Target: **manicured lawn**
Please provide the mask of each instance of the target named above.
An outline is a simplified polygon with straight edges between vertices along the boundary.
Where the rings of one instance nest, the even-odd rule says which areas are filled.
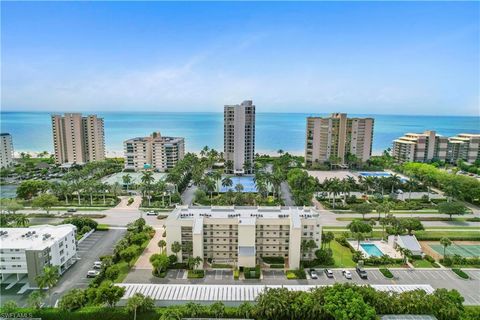
[[[123,281],[129,272],[130,268],[130,267],[127,262],[123,261],[120,262],[116,264],[119,268],[120,271],[118,276],[115,280],[114,282],[116,283],[120,283],[123,282]]]
[[[333,257],[335,261],[335,267],[355,267],[356,263],[352,260],[352,254],[349,248],[345,247],[341,245],[336,241],[332,241],[331,244],[331,248],[333,252]]]
[[[424,259],[418,259],[420,260],[416,260],[410,261],[415,268],[433,268],[434,266],[428,261]]]

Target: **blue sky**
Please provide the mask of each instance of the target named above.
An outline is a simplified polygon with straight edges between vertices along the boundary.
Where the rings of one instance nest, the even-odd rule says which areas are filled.
[[[115,2],[88,3],[54,2],[1,2],[1,25],[2,110],[75,111],[221,111],[224,104],[238,103],[245,99],[253,99],[259,112],[341,112],[383,114],[450,114],[479,115],[480,83],[480,4],[476,2],[422,2],[386,3],[372,2],[238,3],[216,2],[207,3]]]

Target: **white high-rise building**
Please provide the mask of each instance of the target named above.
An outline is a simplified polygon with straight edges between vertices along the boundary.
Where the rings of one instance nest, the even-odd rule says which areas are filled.
[[[210,260],[214,263],[227,263],[241,267],[254,267],[260,262],[262,257],[285,257],[286,267],[290,269],[299,269],[301,260],[311,260],[315,258],[315,248],[302,252],[301,245],[303,241],[313,241],[318,249],[321,245],[321,228],[319,214],[314,208],[300,207],[223,207],[179,206],[165,219],[167,250],[167,255],[174,254],[171,250],[172,244],[176,242],[182,245],[182,252],[178,255],[181,262],[190,256],[199,257],[206,261]]]
[[[35,278],[42,273],[45,266],[57,266],[61,275],[76,261],[76,226],[69,224],[55,226],[49,225],[42,225],[32,226],[28,228],[0,228],[0,274],[2,283],[16,282],[24,277],[28,280],[28,287],[33,288],[38,287]]]
[[[64,116],[58,115],[52,115],[52,128],[53,136],[55,161],[59,164],[70,163],[82,164],[88,162],[97,161],[101,161],[105,159],[104,125],[103,118],[99,118],[95,115],[89,115],[83,118],[81,113],[65,113]]]
[[[124,147],[125,169],[133,170],[154,169],[162,172],[174,167],[178,161],[184,158],[185,149],[184,142],[184,138],[180,137],[171,137],[161,136],[160,132],[154,132],[151,136],[145,137],[137,137],[124,141]]]
[[[227,168],[225,172],[237,174],[248,174],[253,173],[255,150],[255,106],[251,100],[247,100],[238,105],[224,105],[224,158],[226,162],[232,166]]]
[[[9,167],[13,162],[14,151],[13,146],[12,136],[8,133],[1,133],[0,136],[0,167],[3,168]]]
[[[340,163],[344,163],[348,154],[355,155],[360,161],[366,161],[370,158],[372,150],[374,122],[374,118],[347,118],[347,114],[343,113],[334,113],[329,117],[307,117],[305,156],[306,165],[311,166],[317,163],[322,163],[330,161],[334,158],[338,158]]]

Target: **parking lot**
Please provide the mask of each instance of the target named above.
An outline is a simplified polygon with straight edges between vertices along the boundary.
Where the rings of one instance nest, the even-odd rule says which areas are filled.
[[[286,278],[284,271],[282,270],[264,270],[263,273],[263,279],[266,280],[271,280],[286,279],[285,276]]]
[[[205,279],[208,281],[213,281],[232,280],[233,278],[233,271],[229,270],[207,270],[205,274]]]
[[[76,263],[67,270],[61,277],[58,283],[53,289],[51,302],[54,304],[57,299],[72,288],[85,288],[91,280],[86,278],[87,271],[91,270],[94,262],[99,260],[101,255],[111,254],[113,248],[116,243],[124,234],[126,230],[108,230],[110,231],[95,232],[82,242],[77,248],[78,259]],[[18,285],[7,291],[4,291],[2,286],[2,303],[9,300],[14,300],[20,306],[27,306],[27,296],[31,293],[31,289],[20,295],[17,293],[20,288]]]

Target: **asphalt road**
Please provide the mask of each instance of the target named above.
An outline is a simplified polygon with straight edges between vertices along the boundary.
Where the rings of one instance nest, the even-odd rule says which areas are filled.
[[[197,189],[198,188],[194,185],[190,186],[192,187],[187,187],[184,191],[181,196],[182,202],[185,205],[189,205],[193,204],[193,201],[195,197],[195,192]]]
[[[288,182],[283,181],[281,184],[280,188],[281,190],[281,196],[284,201],[285,206],[295,206],[295,203],[292,196],[291,191],[287,183]]]
[[[113,248],[117,242],[124,234],[127,230],[120,230],[116,230],[102,231],[98,231],[94,233],[82,242],[77,248],[77,252],[79,259],[69,270],[62,275],[61,279],[53,291],[54,298],[53,300],[57,299],[66,292],[74,288],[86,288],[91,280],[92,279],[86,278],[87,271],[92,270],[93,263],[99,260],[99,257],[112,253]]]
[[[330,285],[338,282],[342,283],[349,282],[366,285],[387,284],[393,284],[400,285],[405,284],[430,285],[434,288],[440,288],[455,289],[459,291],[465,299],[465,304],[470,305],[480,305],[480,270],[463,269],[470,275],[471,279],[467,280],[462,279],[450,270],[444,269],[426,269],[420,270],[390,269],[394,275],[394,279],[388,279],[383,276],[378,269],[367,269],[368,276],[368,280],[361,279],[353,269],[351,269],[352,277],[351,281],[347,279],[342,275],[342,270],[338,269],[333,269],[334,278],[327,278],[322,269],[316,269],[320,279],[313,280],[309,278],[305,280],[288,280],[285,276],[283,270],[263,270],[263,279],[259,280],[234,280],[232,271],[228,270],[208,270],[204,279],[187,280],[185,270],[169,270],[167,274],[166,278],[162,279],[152,276],[151,270],[138,269],[140,270],[133,270],[125,279],[124,283],[146,283],[169,284],[178,284],[243,285],[247,284],[284,285]]]

